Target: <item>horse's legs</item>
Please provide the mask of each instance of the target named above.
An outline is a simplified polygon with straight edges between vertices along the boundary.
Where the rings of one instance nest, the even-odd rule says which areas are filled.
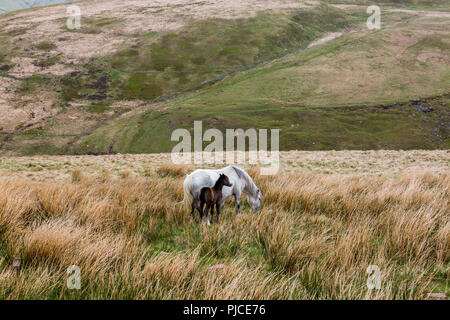
[[[194,220],[195,218],[195,211],[196,209],[199,213],[201,218],[202,216],[202,204],[200,200],[196,200],[194,199],[191,205],[191,215]]]
[[[236,211],[236,215],[240,213],[240,197],[241,195],[234,194],[235,202]]]
[[[191,210],[190,215],[191,213],[192,218],[194,218],[194,213],[196,208],[194,204],[194,200],[191,205]]]

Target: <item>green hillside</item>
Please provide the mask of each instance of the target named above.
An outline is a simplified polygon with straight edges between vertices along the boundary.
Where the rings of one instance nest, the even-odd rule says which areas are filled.
[[[33,97],[39,94],[52,101],[49,112],[37,120],[26,119],[3,127],[3,134],[0,138],[1,150],[6,154],[67,153],[96,153],[125,152],[142,153],[170,151],[175,143],[170,141],[171,132],[178,128],[192,129],[194,120],[204,120],[204,128],[281,128],[280,143],[282,150],[301,149],[311,150],[332,149],[444,149],[449,147],[450,34],[449,11],[443,2],[409,2],[401,7],[410,11],[398,10],[398,2],[383,6],[382,30],[369,30],[364,26],[367,18],[366,6],[341,7],[358,1],[343,1],[334,5],[327,4],[284,10],[265,10],[248,16],[222,19],[205,17],[184,19],[175,11],[172,21],[183,20],[184,26],[158,31],[137,29],[124,33],[133,16],[95,15],[85,17],[81,30],[68,30],[63,19],[52,21],[59,26],[52,37],[36,43],[27,38],[28,31],[22,28],[0,30],[0,36],[4,41],[0,66],[5,78],[12,77],[16,108],[31,108]],[[116,49],[94,57],[73,59],[64,47],[71,41],[95,38],[106,35],[112,43],[121,41]],[[17,54],[33,61],[38,72],[18,78],[13,71]],[[149,17],[166,17],[174,8],[169,5],[146,13]],[[311,42],[335,32],[336,39],[308,48]],[[70,72],[51,72],[59,68],[71,68]],[[418,5],[425,11],[413,11]]]

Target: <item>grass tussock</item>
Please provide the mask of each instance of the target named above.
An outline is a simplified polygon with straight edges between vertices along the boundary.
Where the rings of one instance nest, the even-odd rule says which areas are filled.
[[[162,177],[183,177],[185,176],[193,170],[189,166],[179,165],[167,164],[169,165],[163,165],[157,168],[156,171],[157,174]]]
[[[183,198],[182,181],[188,169],[184,167],[164,166],[157,169],[158,176],[142,177],[135,175],[114,179],[110,175],[84,176],[77,169],[72,174],[72,182],[36,182],[18,179],[0,179],[0,298],[58,299],[62,298],[85,299],[95,298],[132,299],[424,299],[431,291],[448,292],[450,228],[448,207],[450,175],[425,172],[405,173],[395,179],[391,176],[325,175],[314,173],[285,173],[275,177],[259,176],[256,170],[249,171],[264,194],[263,210],[255,214],[243,202],[242,213],[235,217],[233,205],[227,204],[219,222],[208,227],[192,220],[188,213],[175,204]],[[82,290],[68,290],[66,286],[67,268],[72,265],[79,266],[82,273]],[[377,265],[381,272],[382,284],[379,290],[367,290],[368,265]],[[23,268],[17,276],[11,272],[11,263],[14,258],[22,258]]]
[[[83,178],[83,173],[80,169],[76,169],[72,171],[72,183],[76,183],[81,182],[81,181]]]

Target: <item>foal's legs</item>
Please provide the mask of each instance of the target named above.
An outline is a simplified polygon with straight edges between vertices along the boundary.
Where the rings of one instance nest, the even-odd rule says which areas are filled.
[[[210,207],[210,211],[211,219],[210,221],[209,216],[207,220],[209,226],[211,224],[209,223],[213,223],[214,212],[214,208],[215,204],[213,202]]]
[[[219,223],[219,219],[222,207],[222,203],[221,202],[217,202],[215,205],[216,207],[217,223]]]
[[[202,222],[204,213],[204,208],[205,202],[202,201],[200,205],[199,211],[200,215],[200,219]]]
[[[210,223],[209,216],[209,212],[211,208],[211,207],[210,203],[206,203],[206,206],[204,211],[203,212],[204,215],[206,215],[206,219],[208,226]],[[203,223],[203,219],[202,217],[202,221]]]

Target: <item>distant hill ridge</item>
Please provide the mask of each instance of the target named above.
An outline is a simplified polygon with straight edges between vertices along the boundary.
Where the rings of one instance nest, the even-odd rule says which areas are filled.
[[[0,0],[0,12],[8,12],[23,9],[40,6],[43,6],[55,4],[59,3],[72,2],[77,1],[75,0]]]

